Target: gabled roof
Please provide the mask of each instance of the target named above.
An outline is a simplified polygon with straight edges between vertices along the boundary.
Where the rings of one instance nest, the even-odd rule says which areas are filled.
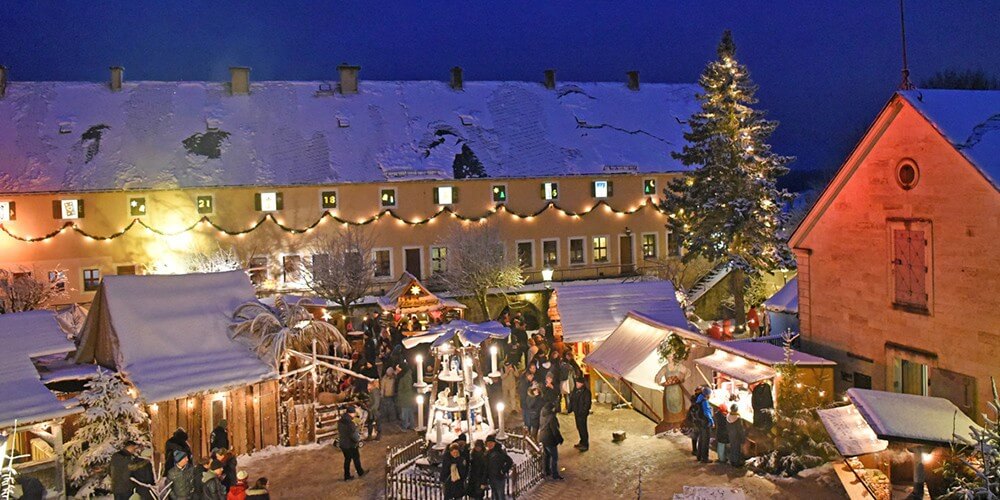
[[[553,284],[564,340],[570,342],[604,340],[620,325],[629,312],[636,312],[655,321],[678,329],[693,330],[678,302],[673,284],[669,281],[622,282],[617,279],[587,282],[573,282],[561,284]]]
[[[245,385],[276,376],[274,370],[244,346],[229,337],[229,328],[234,310],[243,303],[256,300],[254,290],[245,271],[167,276],[108,276],[103,279],[81,333],[81,340],[76,359],[80,363],[97,363],[117,370],[133,383],[147,402],[170,400],[191,394]]]
[[[440,297],[430,291],[412,274],[404,271],[391,289],[387,291],[385,295],[377,299],[378,304],[383,310],[398,312],[402,314],[408,314],[426,312],[445,308],[464,309],[465,305],[453,299]]]
[[[1000,90],[924,90],[916,89],[897,93],[917,110],[964,156],[989,180],[996,189],[1000,190]]]
[[[59,401],[54,394],[42,383],[40,375],[33,363],[31,358],[70,353],[75,348],[60,328],[54,313],[46,310],[0,315],[0,345],[3,349],[3,360],[0,364],[0,428],[10,427],[16,420],[20,425],[48,420],[79,412],[79,408],[67,408],[68,402]]]
[[[253,82],[250,95],[230,95],[225,84],[214,82],[128,82],[116,93],[100,82],[10,82],[0,104],[0,192],[78,191],[268,185],[296,185],[452,178],[454,157],[466,147],[481,161],[489,178],[597,174],[620,166],[646,173],[688,170],[670,155],[683,145],[684,120],[697,110],[696,85],[644,83],[640,91],[631,91],[622,83],[562,83],[554,91],[532,82],[467,82],[460,92],[439,81],[360,81],[358,94],[349,95],[319,90],[329,82]]]

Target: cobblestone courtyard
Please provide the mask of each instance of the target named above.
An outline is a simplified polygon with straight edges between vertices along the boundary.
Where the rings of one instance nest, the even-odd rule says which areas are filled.
[[[525,498],[538,499],[573,498],[579,499],[638,498],[641,478],[641,498],[659,499],[671,497],[686,485],[725,485],[745,490],[749,498],[805,498],[816,500],[847,498],[831,472],[796,480],[782,479],[771,480],[747,475],[744,470],[716,464],[699,464],[690,456],[690,439],[681,435],[658,438],[651,435],[653,426],[650,421],[631,410],[610,410],[607,405],[596,405],[591,419],[591,448],[583,454],[573,448],[577,435],[571,416],[560,416],[561,423],[566,442],[560,449],[560,465],[567,480],[559,482],[545,481]],[[383,499],[385,448],[411,441],[416,434],[399,432],[391,423],[382,441],[366,443],[362,450],[362,460],[368,472],[364,477],[346,483],[342,481],[342,454],[330,446],[313,446],[244,459],[240,464],[249,471],[251,479],[265,474],[271,480],[273,499],[325,499],[342,498]],[[629,436],[621,443],[611,443],[611,432],[615,430],[625,430]]]

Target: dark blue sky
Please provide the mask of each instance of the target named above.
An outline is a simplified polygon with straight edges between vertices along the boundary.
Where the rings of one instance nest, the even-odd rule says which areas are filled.
[[[604,2],[476,1],[331,2],[187,0],[110,2],[95,0],[74,2],[10,0],[0,6],[0,63],[10,67],[12,80],[106,80],[109,64],[125,65],[127,80],[226,80],[229,65],[250,65],[253,79],[336,79],[335,65],[343,61],[362,65],[362,79],[447,79],[449,67],[463,65],[467,79],[540,80],[543,68],[557,67],[559,80],[624,80],[625,70],[640,69],[642,81],[693,82],[711,57],[723,28],[733,29],[739,55],[760,87],[761,106],[782,123],[772,140],[778,153],[798,156],[795,168],[835,168],[900,82],[899,4],[894,0],[834,1],[785,0]],[[1000,22],[1000,1],[910,0],[907,5],[910,62],[915,83],[943,68],[981,69],[1000,76],[1000,59],[996,43]]]

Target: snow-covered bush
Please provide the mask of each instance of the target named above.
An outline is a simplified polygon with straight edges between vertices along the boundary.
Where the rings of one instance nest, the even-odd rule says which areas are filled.
[[[22,312],[37,309],[54,299],[64,297],[66,293],[66,283],[65,272],[61,270],[54,270],[53,279],[36,277],[28,270],[21,270],[16,272],[5,269],[0,269],[0,314]]]
[[[985,424],[982,429],[972,429],[975,444],[956,451],[952,459],[945,463],[943,467],[944,478],[950,485],[947,498],[966,499],[984,499],[995,500],[1000,498],[1000,400],[995,381],[991,378],[994,400],[987,405],[991,414],[983,414]]]
[[[77,496],[86,497],[97,491],[107,491],[111,488],[108,473],[111,456],[123,447],[126,442],[133,441],[144,447],[150,446],[149,431],[149,418],[138,399],[130,394],[127,384],[114,372],[98,369],[97,374],[86,383],[86,388],[78,397],[84,411],[73,439],[66,445],[66,455],[68,466],[67,475],[72,485],[77,488]]]

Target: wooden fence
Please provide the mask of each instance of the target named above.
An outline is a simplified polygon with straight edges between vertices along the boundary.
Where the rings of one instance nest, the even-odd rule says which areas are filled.
[[[385,486],[386,498],[390,500],[443,500],[444,496],[441,482],[435,477],[428,477],[421,475],[405,475],[398,471],[411,465],[426,452],[425,440],[420,439],[407,445],[394,448],[388,451],[386,462],[386,481]],[[543,460],[541,447],[528,437],[509,433],[504,445],[508,450],[513,449],[528,455],[528,460],[514,465],[507,479],[506,494],[515,498],[524,495],[543,479]],[[487,490],[485,498],[492,499],[492,492]]]

